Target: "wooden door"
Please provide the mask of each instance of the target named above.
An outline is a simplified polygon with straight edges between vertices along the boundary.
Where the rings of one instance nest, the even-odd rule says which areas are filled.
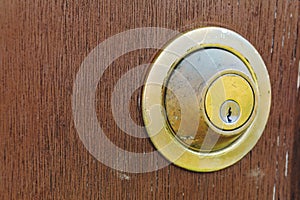
[[[39,0],[29,1],[1,0],[0,5],[0,93],[0,199],[300,199],[300,157],[300,118],[299,75],[300,42],[299,19],[299,0],[255,0],[251,1],[243,0],[212,1],[208,0],[131,0],[72,1],[64,0],[43,1]],[[255,46],[266,63],[270,76],[272,88],[272,103],[270,116],[265,131],[254,149],[236,164],[223,170],[211,173],[196,173],[182,169],[171,164],[161,169],[145,173],[128,173],[115,170],[105,165],[90,154],[83,144],[75,128],[72,107],[73,84],[82,62],[96,46],[110,37],[127,30],[144,27],[162,27],[182,32],[207,25],[220,26],[229,28],[241,34]],[[111,94],[120,77],[136,66],[150,62],[158,49],[140,49],[123,55],[116,59],[104,73],[97,88],[96,99],[96,108],[98,119],[108,138],[120,148],[132,152],[151,152],[155,150],[148,138],[141,139],[129,136],[116,125],[110,106]],[[131,99],[130,108],[131,116],[137,124],[142,124],[141,112],[139,105],[141,90],[137,89]],[[128,84],[145,78],[137,74],[136,80],[130,80]],[[119,105],[121,110],[126,105]],[[119,158],[111,157],[114,161]]]

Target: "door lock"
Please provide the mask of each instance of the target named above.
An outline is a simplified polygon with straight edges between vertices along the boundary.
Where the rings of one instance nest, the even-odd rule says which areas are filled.
[[[271,88],[267,69],[261,57],[256,50],[248,41],[238,34],[230,30],[216,27],[207,27],[190,31],[177,37],[166,46],[156,57],[148,73],[143,91],[142,101],[143,117],[146,128],[152,142],[161,154],[178,166],[195,171],[213,171],[225,168],[235,163],[247,154],[255,145],[262,134],[268,118],[271,101]]]

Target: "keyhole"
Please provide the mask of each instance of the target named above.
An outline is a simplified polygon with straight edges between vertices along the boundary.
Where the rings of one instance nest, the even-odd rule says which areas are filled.
[[[232,122],[231,115],[232,114],[231,107],[229,107],[227,115],[227,119],[230,124]]]
[[[236,122],[239,119],[240,115],[240,109],[239,104],[232,100],[226,100],[222,105],[220,109],[220,116],[223,122],[226,123],[232,124]]]

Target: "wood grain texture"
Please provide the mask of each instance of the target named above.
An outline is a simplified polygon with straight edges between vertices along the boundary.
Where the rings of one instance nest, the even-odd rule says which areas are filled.
[[[214,1],[210,0],[140,0],[70,1],[57,0],[49,1],[36,0],[26,1],[8,1],[0,0],[0,7],[0,130],[0,199],[295,199],[299,198],[299,154],[296,147],[300,145],[299,136],[299,106],[300,102],[297,98],[297,77],[300,53],[299,30],[299,0],[255,0],[251,1],[241,0]],[[117,171],[105,166],[90,155],[81,142],[74,126],[71,103],[73,82],[83,60],[93,48],[109,37],[126,30],[139,27],[162,27],[183,31],[206,25],[218,25],[232,29],[245,37],[258,49],[268,68],[272,86],[272,106],[269,120],[263,135],[253,150],[234,166],[214,173],[193,173],[171,165],[154,172],[139,174],[130,174]],[[110,93],[119,78],[127,71],[138,65],[150,62],[157,50],[151,49],[144,49],[128,53],[117,59],[105,73],[97,90],[97,105],[98,117],[112,142],[126,150],[136,152],[149,152],[155,150],[148,139],[139,139],[128,136],[117,127],[110,110]],[[133,97],[131,104],[132,118],[141,125],[141,113],[138,107],[139,89]]]

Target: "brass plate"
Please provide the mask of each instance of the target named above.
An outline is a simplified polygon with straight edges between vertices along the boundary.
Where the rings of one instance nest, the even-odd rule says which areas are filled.
[[[203,172],[220,170],[233,164],[239,160],[249,152],[257,142],[261,135],[267,122],[270,109],[271,97],[271,88],[268,73],[265,65],[261,57],[252,45],[245,39],[235,32],[223,28],[213,27],[207,27],[190,31],[179,36],[169,43],[159,54],[156,58],[150,69],[143,89],[142,104],[143,117],[146,128],[151,140],[157,149],[169,160],[176,165],[190,170]],[[168,110],[168,99],[166,100],[168,92],[171,77],[179,63],[187,56],[197,51],[211,48],[228,52],[239,59],[244,65],[246,70],[238,70],[231,66],[220,69],[216,67],[217,73],[209,66],[203,67],[203,71],[205,83],[203,89],[199,94],[191,92],[188,99],[190,107],[184,105],[189,105],[185,102],[179,102],[180,114],[176,113],[172,116],[180,116],[182,121],[177,128],[172,124],[172,120],[168,118],[174,110],[173,108]],[[246,119],[239,121],[241,118],[232,118],[241,124],[226,124],[226,128],[220,128],[225,124],[218,125],[219,122],[212,122],[207,116],[207,112],[214,113],[212,108],[214,103],[208,101],[203,101],[209,93],[209,88],[214,86],[215,81],[220,77],[231,76],[227,74],[234,74],[238,77],[235,81],[241,81],[246,89],[246,97],[249,104],[241,102],[245,98],[240,98],[239,95],[235,95],[236,100],[227,102],[223,105],[224,101],[231,100],[226,98],[219,102],[214,106],[219,110],[221,115],[226,106],[232,106],[233,111],[229,111],[236,113],[235,108],[241,109],[243,111],[248,110],[246,114],[240,114]],[[182,91],[195,91],[192,84],[187,84]],[[209,60],[216,61],[221,60],[212,52]],[[189,134],[186,141],[182,139],[177,135],[185,134]],[[204,131],[199,131],[199,127],[207,125],[208,129]],[[189,117],[192,110],[196,110],[191,121]],[[200,133],[200,141],[196,140],[196,136]],[[197,145],[193,146],[194,141]],[[189,77],[183,77],[184,80]],[[189,137],[192,142],[189,143]],[[215,144],[212,142],[215,138]],[[207,148],[205,144],[209,144]]]

